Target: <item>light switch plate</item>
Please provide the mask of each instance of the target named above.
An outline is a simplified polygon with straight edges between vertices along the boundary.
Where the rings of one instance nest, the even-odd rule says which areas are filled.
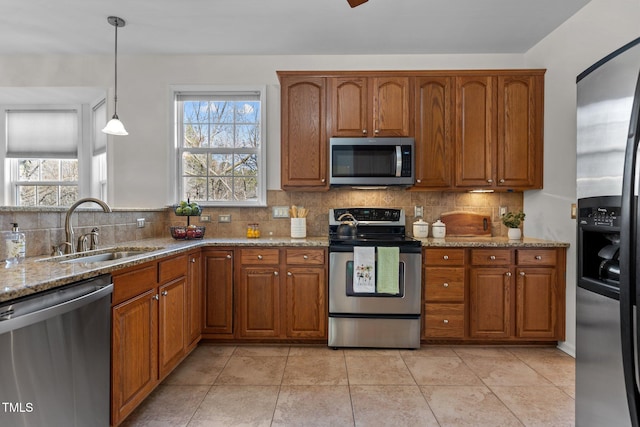
[[[231,221],[231,214],[221,214],[223,215],[218,215],[218,222],[221,223],[230,223]]]
[[[287,206],[274,206],[272,210],[272,214],[273,218],[289,218],[289,207]]]
[[[138,228],[142,228],[145,227],[145,219],[143,218],[138,218],[137,221],[137,226]]]
[[[424,213],[423,206],[415,206],[414,209],[414,216],[417,217],[423,217],[424,215]]]
[[[504,216],[507,212],[507,207],[503,206],[500,206],[499,209],[499,215],[500,217]]]

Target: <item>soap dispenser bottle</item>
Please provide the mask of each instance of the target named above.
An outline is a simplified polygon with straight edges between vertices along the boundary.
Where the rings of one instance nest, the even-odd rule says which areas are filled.
[[[12,223],[12,231],[5,233],[6,261],[7,266],[24,262],[26,250],[26,241],[25,234],[19,231],[18,223]]]

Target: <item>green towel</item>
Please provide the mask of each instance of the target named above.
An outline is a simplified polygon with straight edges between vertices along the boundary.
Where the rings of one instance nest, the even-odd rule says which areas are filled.
[[[378,259],[377,293],[396,294],[400,293],[399,286],[399,247],[378,247],[377,250]]]

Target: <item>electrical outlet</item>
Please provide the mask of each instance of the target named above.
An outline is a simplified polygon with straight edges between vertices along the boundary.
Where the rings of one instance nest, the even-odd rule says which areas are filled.
[[[424,213],[423,206],[415,206],[414,209],[414,216],[417,217],[423,217],[424,215]]]
[[[272,210],[272,214],[273,218],[289,218],[289,207],[287,206],[274,206]]]
[[[137,221],[137,226],[138,228],[142,228],[145,227],[145,219],[143,218],[138,218]]]
[[[221,223],[230,223],[231,221],[231,215],[229,214],[225,214],[221,215],[218,215],[218,222]]]
[[[504,216],[507,212],[507,207],[503,206],[500,206],[499,209],[499,215],[500,217]]]
[[[211,218],[210,215],[201,215],[200,218],[200,222],[211,222]]]

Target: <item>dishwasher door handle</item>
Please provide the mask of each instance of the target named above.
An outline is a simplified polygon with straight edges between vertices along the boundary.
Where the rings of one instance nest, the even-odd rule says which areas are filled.
[[[0,334],[2,334],[34,324],[66,313],[71,311],[107,296],[113,292],[113,284],[109,284],[96,290],[73,299],[62,302],[58,304],[43,308],[39,310],[10,319],[0,321]]]

